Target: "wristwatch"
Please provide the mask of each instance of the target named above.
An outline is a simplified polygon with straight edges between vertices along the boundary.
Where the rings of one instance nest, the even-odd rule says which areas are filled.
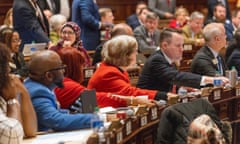
[[[19,103],[17,99],[14,98],[12,99],[7,100],[7,104],[10,105],[15,104],[19,104]]]

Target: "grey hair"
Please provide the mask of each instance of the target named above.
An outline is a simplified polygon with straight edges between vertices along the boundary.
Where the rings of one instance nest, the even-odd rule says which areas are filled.
[[[60,28],[61,28],[62,25],[66,22],[67,22],[67,18],[63,15],[59,14],[55,14],[57,15],[52,15],[54,16],[50,17],[49,23],[51,28],[51,30],[56,31]]]
[[[197,11],[193,11],[195,12],[192,12],[190,16],[190,20],[199,19],[204,19],[204,15],[201,13]]]
[[[223,24],[219,23],[211,23],[209,24],[208,24],[204,27],[203,32],[204,38],[206,42],[210,42],[213,37],[222,33],[221,32],[220,26],[223,26]]]

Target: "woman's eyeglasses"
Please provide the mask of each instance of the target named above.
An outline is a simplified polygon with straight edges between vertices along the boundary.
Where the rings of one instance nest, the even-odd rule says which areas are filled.
[[[20,39],[14,39],[13,38],[12,43],[21,43],[23,41]]]

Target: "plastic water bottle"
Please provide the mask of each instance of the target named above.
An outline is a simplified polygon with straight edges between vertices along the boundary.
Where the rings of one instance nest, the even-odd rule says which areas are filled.
[[[186,96],[187,94],[187,90],[185,88],[181,87],[178,89],[178,94],[180,98],[182,98]]]
[[[32,47],[30,49],[30,53],[31,55],[35,52],[38,50],[34,47],[33,46],[35,43],[35,41],[32,41]]]

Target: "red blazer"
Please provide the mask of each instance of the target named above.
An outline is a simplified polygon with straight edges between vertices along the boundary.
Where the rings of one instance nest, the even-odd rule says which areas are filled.
[[[91,89],[96,89],[96,91],[106,92],[110,92],[116,94],[128,96],[133,96],[148,95],[149,99],[154,99],[155,95],[156,95],[157,91],[153,90],[149,90],[137,88],[138,87],[131,86],[129,78],[128,73],[125,71],[120,70],[119,68],[111,65],[105,64],[107,63],[102,62],[97,70],[96,70],[91,78],[88,83],[88,88]]]
[[[60,107],[66,109],[68,109],[71,104],[79,97],[81,92],[86,88],[78,83],[69,78],[67,78],[65,77],[63,82],[64,86],[64,88],[55,88],[55,93],[60,104]],[[116,107],[123,107],[127,106],[126,101],[118,98],[109,96],[109,93],[101,92],[97,92],[96,94],[98,106],[101,107],[105,107],[109,106]]]
[[[169,22],[168,27],[171,28],[180,29],[184,26],[187,24],[185,22],[183,25],[177,24],[179,23],[175,20],[177,19],[173,19]]]

